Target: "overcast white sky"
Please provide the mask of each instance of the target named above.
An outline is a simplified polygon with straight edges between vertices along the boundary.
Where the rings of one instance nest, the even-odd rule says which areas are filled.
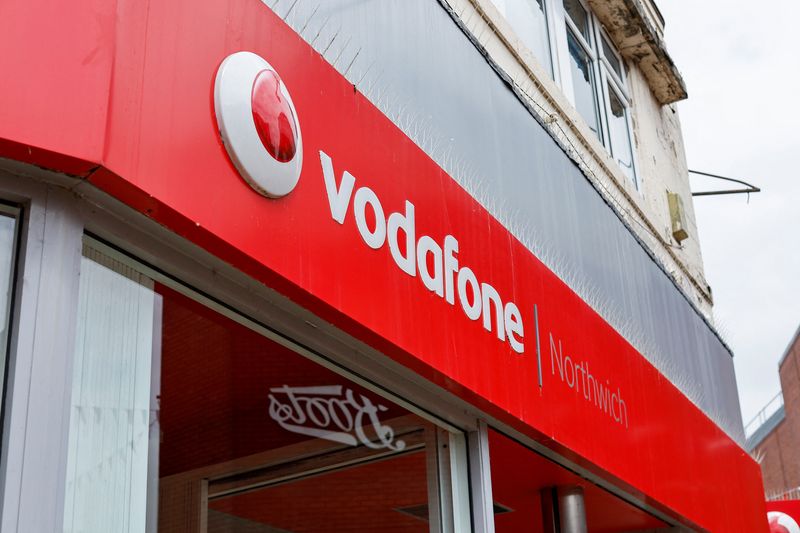
[[[696,197],[694,201],[707,277],[714,291],[716,323],[733,348],[743,415],[746,423],[779,389],[777,364],[800,321],[800,129],[800,3],[796,0],[764,0],[759,2],[735,0],[656,0],[666,20],[666,43],[688,86],[689,99],[679,104],[689,168],[744,179],[761,187],[763,192],[752,195],[748,205],[746,195]],[[693,190],[714,186],[726,187],[725,182],[714,183],[692,178]]]

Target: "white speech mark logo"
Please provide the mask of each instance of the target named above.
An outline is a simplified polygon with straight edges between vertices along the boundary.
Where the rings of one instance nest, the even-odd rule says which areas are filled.
[[[298,182],[302,166],[303,146],[297,113],[287,88],[274,68],[265,60],[254,53],[243,51],[232,54],[223,60],[217,72],[214,93],[217,122],[224,145],[234,165],[245,180],[256,190],[267,197],[278,198],[286,195],[292,191]]]
[[[771,533],[800,533],[800,527],[794,519],[788,515],[781,512],[773,511],[767,513],[768,520]]]

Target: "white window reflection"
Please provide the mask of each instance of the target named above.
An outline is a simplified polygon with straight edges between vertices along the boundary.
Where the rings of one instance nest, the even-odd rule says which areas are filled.
[[[597,111],[595,83],[594,74],[590,58],[582,46],[573,35],[571,31],[567,31],[567,35],[571,60],[571,71],[573,86],[575,107],[590,127],[598,136],[602,140]]]
[[[114,531],[154,531],[156,491],[148,484],[157,481],[156,467],[158,435],[152,389],[154,352],[158,351],[160,297],[154,293],[152,281],[129,267],[85,246],[81,266],[76,339],[74,358],[64,516],[64,532],[103,533]]]
[[[544,0],[493,0],[494,4],[509,23],[522,42],[545,67],[552,78],[553,69]]]

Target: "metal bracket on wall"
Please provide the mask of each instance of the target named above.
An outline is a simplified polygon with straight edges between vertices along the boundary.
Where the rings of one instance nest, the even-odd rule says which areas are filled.
[[[692,196],[700,196],[723,195],[732,194],[747,193],[749,199],[749,193],[756,193],[761,191],[760,188],[741,180],[717,175],[699,171],[689,170],[689,173],[737,183],[744,185],[747,188],[737,189],[730,189],[715,191],[706,191],[692,192]]]

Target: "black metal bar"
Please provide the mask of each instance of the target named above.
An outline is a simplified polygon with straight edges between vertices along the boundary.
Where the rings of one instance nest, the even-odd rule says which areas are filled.
[[[702,196],[719,195],[730,194],[751,193],[760,192],[760,188],[755,188],[753,189],[739,189],[731,190],[711,191],[707,191],[693,192],[691,196]]]
[[[760,188],[742,180],[737,179],[699,171],[689,170],[688,173],[700,175],[732,182],[738,183],[746,186],[746,189],[732,189],[717,191],[710,191],[692,192],[692,196],[699,196],[722,195],[728,194],[753,193],[761,192]]]

